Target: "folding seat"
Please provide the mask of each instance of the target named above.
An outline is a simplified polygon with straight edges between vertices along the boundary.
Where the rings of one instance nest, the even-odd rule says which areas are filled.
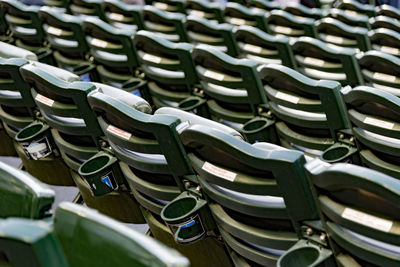
[[[145,81],[139,77],[138,69],[139,65],[136,52],[133,43],[133,39],[135,31],[131,29],[121,29],[114,27],[107,23],[96,18],[88,18],[83,21],[82,26],[86,36],[86,39],[90,49],[90,55],[94,57],[94,62],[97,66],[96,68],[102,83],[114,86],[141,96],[141,88],[145,83]]]
[[[355,51],[356,50],[337,46],[332,44],[328,44],[316,39],[308,37],[301,37],[296,40],[292,46],[293,51],[297,65],[297,70],[301,73],[314,79],[321,79],[338,81],[343,85],[348,85],[353,86],[358,85],[362,85],[363,81],[355,55]]]
[[[46,44],[45,35],[43,30],[41,21],[38,14],[40,7],[38,6],[27,6],[17,1],[7,0],[2,0],[0,3],[2,9],[5,14],[5,19],[14,38],[16,39],[15,44],[24,49],[34,52],[38,57],[39,61],[51,64],[53,64],[52,53]]]
[[[281,64],[291,68],[295,68],[295,60],[289,43],[289,39],[285,36],[274,36],[254,27],[244,25],[237,28],[235,32],[235,37],[240,53],[240,57],[254,60],[262,64],[271,64],[269,63]]]
[[[195,172],[201,191],[207,200],[210,211],[216,222],[224,242],[229,250],[235,266],[274,266],[278,258],[298,240],[299,229],[298,224],[305,219],[317,219],[317,213],[311,199],[306,200],[309,193],[303,167],[305,160],[303,154],[297,151],[288,150],[268,143],[257,143],[252,145],[242,140],[218,130],[198,125],[191,125],[183,129],[179,135],[188,155],[189,161]]]
[[[145,6],[143,9],[144,29],[150,31],[157,33],[161,37],[170,41],[175,42],[188,42],[188,41],[184,25],[185,15],[180,13],[176,13],[164,11],[158,9],[152,6]]]
[[[119,180],[126,180],[137,202],[141,205],[144,216],[154,237],[169,246],[175,248],[190,259],[192,266],[231,266],[222,246],[213,236],[192,245],[184,245],[176,243],[168,228],[160,218],[160,214],[163,207],[175,198],[185,189],[181,177],[193,173],[186,160],[186,155],[177,136],[177,132],[180,127],[190,123],[206,124],[212,127],[218,127],[228,132],[238,133],[230,128],[180,110],[171,108],[161,108],[153,115],[142,113],[111,97],[97,92],[89,94],[88,100],[93,110],[98,116],[99,123],[108,141],[106,146],[111,148],[98,155],[97,159],[104,157],[104,153],[108,153],[109,157],[115,157],[119,160],[113,166],[113,176],[115,176],[116,184],[120,184]],[[98,174],[109,173],[108,169],[95,164],[96,156],[83,164],[79,173],[85,172],[88,164],[95,166],[102,170]],[[102,175],[98,175],[90,179],[99,181]]]
[[[325,16],[325,12],[323,9],[317,8],[310,8],[304,5],[292,2],[288,2],[284,8],[283,10],[296,16],[298,16],[301,18],[306,17],[311,18],[317,20],[322,18]]]
[[[141,67],[146,76],[147,84],[148,97],[156,107],[171,106],[177,107],[180,102],[190,97],[194,92],[195,85],[199,84],[191,54],[192,45],[185,43],[172,43],[158,36],[154,33],[146,31],[139,31],[134,38],[136,49]],[[203,100],[202,103],[198,102],[198,104],[204,104]]]
[[[322,266],[398,266],[400,262],[400,241],[397,226],[400,220],[399,215],[400,187],[399,180],[373,170],[349,164],[324,164],[316,160],[306,165],[306,172],[315,189],[315,200],[320,209],[326,234],[321,235],[321,239],[327,240],[334,255],[334,262],[331,256],[328,261],[322,262]],[[280,259],[278,266],[290,266],[295,262],[308,262],[307,266],[312,266],[313,260],[319,257],[322,245],[311,246],[304,245],[294,249]]]
[[[277,117],[275,124],[276,131],[281,145],[287,148],[303,151],[306,155],[314,157],[321,156],[324,160],[331,161],[335,161],[349,159],[357,150],[349,139],[351,135],[349,122],[346,116],[345,106],[341,98],[340,93],[341,86],[338,82],[322,80],[313,80],[303,75],[296,71],[283,66],[275,65],[265,65],[259,69],[259,73],[264,85],[264,89],[268,99],[268,105],[273,115]]]
[[[129,192],[123,188],[105,197],[99,198],[93,195],[88,184],[78,175],[78,171],[83,162],[90,158],[98,152],[103,142],[101,138],[103,134],[96,118],[87,101],[87,94],[95,89],[123,99],[131,106],[147,112],[150,108],[146,101],[138,97],[114,87],[96,83],[70,82],[58,79],[39,67],[32,65],[24,65],[20,71],[25,81],[30,85],[32,96],[41,114],[40,123],[43,128],[51,128],[44,132],[48,139],[54,143],[53,147],[57,147],[59,152],[69,169],[67,169],[80,192],[85,203],[90,207],[96,208],[103,213],[124,222],[143,223],[143,218],[137,205],[131,201],[132,197]],[[32,132],[39,122],[35,122],[18,133],[17,137],[22,138],[22,132]]]
[[[223,15],[222,11],[223,7],[220,3],[215,3],[209,2],[205,0],[190,0],[186,1],[186,14],[192,16],[202,18],[220,23],[224,23]]]
[[[397,96],[400,96],[400,82],[398,78],[400,75],[400,60],[398,57],[385,53],[377,51],[369,51],[359,55],[358,60],[365,85],[369,86],[386,91]]]
[[[231,56],[236,57],[238,56],[238,48],[234,38],[233,30],[234,26],[226,23],[222,24],[212,24],[209,20],[190,16],[185,20],[185,26],[188,37],[189,42],[195,44],[206,44]]]
[[[334,8],[330,8],[326,16],[327,17],[331,17],[340,21],[341,21],[346,24],[352,26],[365,28],[370,29],[369,18],[367,15],[362,15],[362,14],[355,16],[346,12],[345,10]]]
[[[103,3],[104,12],[108,22],[115,27],[120,28],[127,28],[135,30],[144,30],[142,11],[143,7],[138,5],[129,5],[117,0],[105,0]]]
[[[49,210],[50,210],[56,194],[49,187],[27,173],[12,167],[0,161],[0,193],[1,197],[0,214],[0,218],[15,217],[34,219],[42,219],[49,216]]]
[[[347,107],[348,116],[351,123],[352,130],[358,147],[361,160],[364,165],[400,179],[399,154],[399,148],[398,115],[400,112],[400,101],[398,97],[385,91],[365,86],[360,86],[353,89],[347,88],[343,88],[341,93]]]
[[[339,2],[338,2],[336,6],[336,8],[344,10],[347,15],[352,16],[366,15],[369,17],[374,17],[375,15],[375,7],[372,5],[367,4],[363,4],[357,1],[353,0],[343,0]]]
[[[279,3],[280,2],[275,1],[261,0],[250,0],[249,3],[250,7],[257,10],[263,10],[264,12],[268,12],[273,10],[276,9],[280,9],[281,7]]]
[[[13,43],[14,41],[14,40],[11,35],[12,33],[5,18],[5,13],[3,9],[1,7],[0,10],[0,42]]]
[[[152,5],[158,9],[165,11],[172,12],[182,13],[185,14],[185,1],[183,0],[159,0],[155,1],[152,1]]]
[[[106,18],[103,7],[103,0],[67,0],[68,2],[69,9],[72,15],[81,16],[82,18],[91,17],[97,17],[103,21],[107,21]]]
[[[42,21],[43,27],[46,34],[46,38],[53,52],[53,56],[58,67],[68,70],[80,76],[83,81],[100,81],[94,65],[90,61],[88,52],[90,51],[81,25],[83,20],[80,17],[63,14],[56,10],[46,7],[42,7],[39,11],[39,15]]]
[[[69,10],[68,0],[43,0],[44,7],[45,6],[50,7],[54,9],[59,9],[57,10],[61,13],[71,13],[70,8]]]
[[[399,57],[400,55],[399,48],[400,50],[400,33],[389,29],[381,28],[380,28],[373,30],[369,31],[369,37],[371,42],[372,48],[372,49],[393,55]]]
[[[225,22],[231,24],[235,26],[247,25],[255,27],[260,29],[266,32],[268,28],[266,19],[266,15],[265,11],[249,8],[246,7],[237,3],[228,2],[225,7],[223,11],[224,19]]]
[[[400,20],[400,10],[397,8],[387,4],[383,4],[383,5],[378,6],[375,8],[376,16],[384,16]]]
[[[248,121],[259,115],[263,110],[261,106],[266,103],[266,98],[262,91],[262,85],[257,73],[258,62],[245,59],[237,59],[229,56],[220,51],[212,49],[205,45],[199,45],[193,49],[192,54],[198,76],[200,80],[200,86],[204,93],[212,120],[224,123],[240,131],[244,124]]]
[[[371,46],[368,35],[368,31],[366,28],[356,27],[349,26],[342,22],[336,19],[330,18],[324,18],[315,22],[318,34],[318,38],[327,43],[331,43],[339,46],[353,48],[358,52],[371,50]]]
[[[315,24],[315,20],[311,18],[304,17],[300,18],[285,11],[281,10],[274,10],[270,12],[270,13],[267,19],[268,27],[268,31],[270,34],[277,35],[277,34],[284,35],[290,37],[297,37],[304,36],[315,37],[317,36],[316,31],[314,24]]]

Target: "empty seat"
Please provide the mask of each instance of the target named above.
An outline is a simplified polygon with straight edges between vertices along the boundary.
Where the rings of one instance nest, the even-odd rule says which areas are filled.
[[[400,55],[400,33],[386,28],[377,28],[379,29],[371,30],[369,33],[369,38],[371,42],[372,48],[374,50],[380,51],[386,53],[399,57]]]
[[[261,0],[250,0],[249,2],[248,0],[250,7],[251,7],[256,10],[261,10],[265,12],[267,12],[271,11],[275,9],[280,9],[281,7],[279,3],[280,2],[275,1]]]
[[[400,18],[400,10],[397,8],[387,4],[383,4],[383,5],[378,6],[375,8],[376,14],[376,16],[384,16],[393,18],[399,20]]]
[[[283,10],[301,18],[302,17],[307,17],[312,18],[317,20],[322,18],[325,14],[324,10],[319,8],[309,8],[301,4],[296,3],[292,2],[288,2]]]
[[[393,18],[385,16],[378,16],[376,17],[370,18],[370,24],[372,29],[376,29],[383,28],[390,29],[399,33],[400,33],[400,22],[397,20]]]
[[[14,42],[14,40],[11,35],[12,32],[10,30],[7,22],[5,18],[5,13],[3,9],[1,7],[0,9],[0,41],[3,42],[10,43]]]
[[[244,25],[237,28],[235,32],[235,37],[241,57],[257,61],[261,64],[271,64],[269,63],[281,64],[291,68],[295,68],[295,60],[289,43],[289,39],[285,36],[274,36],[254,27]]]
[[[192,16],[202,18],[220,23],[223,23],[223,17],[222,10],[223,8],[220,3],[215,3],[209,2],[205,0],[190,0],[186,1],[186,14]]]
[[[185,1],[183,0],[159,0],[155,1],[152,1],[152,5],[158,9],[165,11],[172,12],[176,12],[185,14]]]
[[[350,14],[345,12],[345,10],[335,8],[331,8],[326,16],[327,17],[331,17],[343,22],[343,23],[347,24],[351,26],[363,27],[364,28],[370,29],[369,18],[367,15],[361,15],[353,16],[350,12]]]
[[[142,11],[143,7],[138,5],[129,5],[117,0],[105,0],[103,4],[105,14],[109,23],[114,26],[120,28],[127,28],[135,30],[144,30]]]
[[[268,28],[267,24],[265,11],[261,10],[254,9],[248,8],[244,6],[237,3],[228,2],[224,9],[224,18],[225,22],[237,26],[246,25],[255,27],[260,29],[266,32]]]
[[[400,112],[400,101],[398,97],[385,91],[365,86],[360,86],[353,89],[347,88],[342,88],[342,97],[346,103],[348,115],[351,122],[352,131],[359,147],[361,160],[364,165],[400,179],[399,156],[399,125],[398,115]]]
[[[347,15],[355,17],[362,15],[366,15],[369,17],[374,17],[375,15],[375,7],[372,5],[367,4],[363,4],[357,1],[353,0],[343,0],[339,2],[338,2],[336,6],[336,8],[344,10]]]
[[[345,48],[330,44],[327,44],[319,40],[308,37],[300,37],[292,46],[293,52],[295,56],[298,71],[307,76],[314,79],[321,79],[338,81],[343,85],[349,85],[351,86],[363,84],[363,82],[357,61],[355,55],[355,50],[353,49]]]
[[[103,0],[68,0],[68,4],[70,12],[74,15],[81,16],[82,18],[91,17],[97,17],[102,20],[106,22],[106,18],[102,4],[103,4]]]

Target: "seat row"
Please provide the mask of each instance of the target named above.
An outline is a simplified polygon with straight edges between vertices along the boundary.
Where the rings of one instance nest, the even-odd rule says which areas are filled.
[[[60,154],[88,205],[95,205],[100,210],[126,222],[137,223],[147,221],[153,236],[169,246],[176,248],[189,258],[193,266],[231,266],[274,266],[305,266],[315,264],[364,266],[370,264],[385,266],[397,265],[399,261],[398,215],[400,192],[400,180],[369,169],[346,163],[331,164],[307,157],[302,152],[286,149],[273,144],[261,142],[253,144],[244,141],[240,133],[226,126],[178,109],[166,107],[158,109],[153,113],[149,104],[143,99],[106,85],[79,81],[78,76],[42,64],[19,59],[8,59],[8,89],[13,81],[20,84],[10,95],[24,97],[30,95],[33,101],[32,112],[35,122],[19,131],[15,137],[17,147],[26,152],[19,155],[27,166],[52,161]],[[326,81],[313,82],[307,86],[298,86],[310,91],[316,82],[321,90],[334,86],[338,91],[340,84]],[[360,104],[360,110],[371,110],[374,106],[369,98],[368,104]],[[61,176],[61,168],[48,175],[53,181]],[[270,73],[278,72],[282,66],[269,65]],[[12,71],[11,63],[16,61],[22,64]],[[280,83],[274,75],[269,81]],[[10,128],[1,117],[6,130]],[[287,77],[282,82],[291,81]],[[387,111],[381,113],[394,114]]]

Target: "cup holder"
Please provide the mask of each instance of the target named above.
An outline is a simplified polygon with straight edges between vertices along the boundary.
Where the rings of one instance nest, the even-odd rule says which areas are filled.
[[[253,119],[244,124],[241,131],[246,138],[249,143],[264,142],[273,142],[274,138],[274,132],[271,126],[273,125],[274,121],[270,119],[262,117],[257,117]]]
[[[318,250],[314,247],[304,247],[293,250],[289,253],[284,255],[280,260],[280,266],[284,267],[295,266],[312,266],[312,264],[316,262],[320,255]]]
[[[95,65],[87,63],[85,63],[74,67],[72,71],[72,72],[80,77],[82,81],[90,82],[91,81],[97,81],[98,79],[97,80],[98,77]]]
[[[322,160],[329,163],[346,162],[350,163],[353,162],[352,157],[357,151],[358,150],[354,147],[353,147],[343,144],[338,143],[333,145],[323,152],[321,156],[320,155],[321,160]]]
[[[188,97],[188,98],[182,101],[178,104],[178,108],[184,111],[190,112],[200,116],[202,117],[209,118],[209,114],[206,103],[206,100],[199,97]]]
[[[131,93],[140,97],[143,97],[142,94],[141,90],[143,86],[147,84],[148,83],[144,80],[137,78],[132,78],[125,82],[121,85],[121,89],[123,89],[123,90]]]
[[[28,158],[32,160],[38,160],[45,157],[49,156],[52,152],[52,140],[49,126],[41,122],[34,122],[22,129],[16,134],[15,139],[19,144]]]

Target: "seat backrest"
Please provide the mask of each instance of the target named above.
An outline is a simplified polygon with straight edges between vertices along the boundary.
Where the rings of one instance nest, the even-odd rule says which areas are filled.
[[[380,15],[376,17],[370,18],[370,21],[371,29],[376,29],[383,28],[390,29],[399,33],[400,33],[400,22],[396,19],[389,17]]]
[[[250,7],[257,10],[257,9],[262,10],[266,12],[268,12],[275,9],[280,9],[281,7],[279,3],[280,2],[275,1],[261,0],[249,0],[248,3]]]
[[[183,0],[159,0],[151,2],[153,3],[151,4],[158,9],[169,12],[176,12],[185,14],[185,1]]]
[[[400,19],[400,10],[397,8],[387,4],[382,4],[384,5],[377,6],[376,9],[376,16],[385,16],[390,17],[396,19]]]
[[[27,173],[14,168],[4,163],[0,162],[0,196],[1,200],[0,211],[0,217],[4,218],[11,217],[20,217],[32,219],[40,219],[47,216],[55,197],[55,193],[46,185]]]
[[[386,28],[380,28],[373,30],[369,31],[369,38],[371,42],[372,48],[374,50],[380,51],[386,53],[399,57],[400,57],[400,33]]]
[[[215,24],[206,19],[189,16],[186,20],[185,25],[189,41],[194,44],[207,44],[230,55],[235,57],[238,56],[238,50],[237,45],[234,38],[233,30],[234,26],[226,23],[222,24]]]
[[[143,10],[144,24],[144,30],[151,31],[157,33],[161,37],[173,42],[188,42],[187,36],[184,25],[185,15],[180,13],[176,13],[164,11],[160,10],[155,7],[151,6],[145,6]]]
[[[365,28],[350,26],[338,20],[331,18],[324,18],[315,22],[318,34],[318,39],[319,39],[327,43],[331,43],[340,46],[352,48],[356,49],[356,51],[366,51],[371,50],[371,46],[368,35],[368,30]]]
[[[268,29],[265,12],[264,10],[251,9],[237,3],[228,2],[225,7],[223,12],[224,16],[224,22],[237,26],[246,25],[255,27],[265,31]]]
[[[302,17],[306,17],[316,19],[321,19],[324,15],[323,10],[319,8],[310,8],[304,5],[298,3],[292,2],[288,2],[284,8],[283,10],[292,14],[296,16]]]
[[[337,134],[338,130],[349,128],[349,123],[346,114],[345,106],[341,98],[340,91],[341,87],[340,83],[334,81],[320,80],[313,80],[288,67],[270,64],[262,66],[259,70],[259,73],[264,85],[264,91],[269,101],[269,106],[272,112],[281,120],[291,125],[295,125],[300,128],[306,128],[317,131],[317,129],[327,129],[330,133],[330,137],[337,141]]]
[[[54,220],[54,231],[63,248],[66,257],[70,266],[126,266],[189,266],[188,260],[175,251],[148,237],[106,216],[102,215],[96,211],[79,205],[63,202],[57,208]]]
[[[345,48],[325,43],[319,40],[308,37],[299,37],[292,46],[293,52],[295,56],[298,71],[314,79],[338,80],[343,85],[349,85],[351,86],[363,84],[362,78],[356,58],[354,49]]]
[[[397,96],[400,96],[400,79],[398,78],[400,75],[400,58],[389,54],[377,51],[369,51],[358,56],[358,60],[363,78],[366,85],[379,89],[384,90],[388,92]]]
[[[68,2],[69,9],[71,13],[71,14],[84,17],[97,17],[104,21],[106,21],[106,17],[102,6],[103,2],[103,0],[67,0]]]
[[[345,10],[335,8],[331,8],[326,16],[327,17],[331,17],[343,22],[344,23],[351,26],[361,27],[365,28],[370,29],[369,18],[367,15],[362,15],[352,16],[352,14],[346,13]]]
[[[316,30],[314,25],[315,21],[314,19],[305,17],[298,17],[292,14],[282,10],[272,10],[269,14],[267,18],[268,26],[268,32],[274,35],[278,34],[285,35],[291,37],[307,36],[316,38]]]
[[[324,225],[339,266],[343,264],[342,260],[347,258],[347,262],[353,262],[352,265],[366,266],[370,265],[395,266],[400,263],[400,240],[397,228],[400,224],[400,185],[399,180],[370,169],[345,163],[329,164],[316,160],[305,165],[307,174],[316,191],[315,200],[321,211]]]
[[[366,15],[369,17],[374,17],[375,15],[375,8],[373,5],[363,4],[355,0],[344,0],[339,2],[338,3],[336,7],[336,8],[344,10],[348,15],[356,17],[357,16],[362,15]]]
[[[1,254],[0,263],[3,266],[17,266],[48,267],[56,266],[65,267],[70,266],[66,259],[61,246],[53,232],[53,226],[42,221],[17,218],[10,218],[5,220],[0,220],[0,256]]]
[[[217,21],[219,23],[223,23],[222,4],[218,3],[209,2],[205,0],[189,0],[187,1],[186,2],[186,11],[187,15],[188,15],[213,21]]]
[[[0,42],[0,58],[6,59],[15,58],[22,58],[27,60],[36,61],[37,61],[37,56],[32,52],[28,50],[3,42]]]
[[[117,0],[105,0],[103,4],[105,14],[109,23],[114,26],[120,28],[131,28],[135,30],[144,30],[142,11],[143,7],[138,5],[129,5]]]
[[[289,39],[285,36],[277,36],[271,35],[259,29],[249,26],[244,25],[237,28],[235,32],[235,37],[239,51],[241,57],[257,61],[261,64],[271,64],[269,63],[282,64],[291,68],[295,68],[294,56],[289,43]]]

